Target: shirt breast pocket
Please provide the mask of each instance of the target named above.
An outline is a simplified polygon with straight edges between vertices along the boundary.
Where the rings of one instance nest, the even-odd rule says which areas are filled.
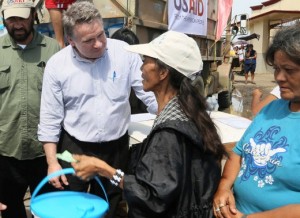
[[[36,67],[36,72],[35,77],[34,75],[36,82],[37,88],[40,92],[42,89],[42,83],[43,77],[45,66],[46,65],[44,61],[40,61],[36,66],[35,69]]]
[[[10,87],[10,65],[4,65],[0,66],[0,92],[2,93]]]
[[[113,74],[116,75],[108,79],[108,83],[106,84],[107,88],[105,90],[107,93],[107,95],[111,100],[116,101],[122,101],[126,99],[128,97],[129,93],[128,81],[126,78]]]

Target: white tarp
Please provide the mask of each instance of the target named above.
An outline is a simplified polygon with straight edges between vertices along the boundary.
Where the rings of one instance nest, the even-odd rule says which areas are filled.
[[[207,12],[208,7],[207,0],[168,0],[168,29],[188,34],[199,35],[207,35]]]
[[[252,121],[246,118],[218,111],[209,112],[210,116],[215,124],[221,139],[222,143],[226,144],[227,143],[231,143],[239,141],[242,136]],[[130,136],[130,143],[135,144],[143,141],[151,131],[154,120],[154,116],[152,115],[142,114],[138,115],[134,114],[136,115],[131,115],[131,122],[129,126],[128,132]]]

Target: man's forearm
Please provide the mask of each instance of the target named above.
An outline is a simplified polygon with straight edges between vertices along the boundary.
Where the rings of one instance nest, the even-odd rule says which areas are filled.
[[[58,162],[56,155],[57,153],[57,144],[52,142],[43,142],[43,147],[45,152],[48,165],[55,164],[59,163]]]

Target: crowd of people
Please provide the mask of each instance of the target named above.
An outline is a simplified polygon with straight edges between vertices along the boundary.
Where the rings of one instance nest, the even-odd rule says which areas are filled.
[[[202,69],[202,64],[200,51],[195,40],[182,33],[168,31],[147,44],[127,46],[126,50],[144,55],[144,62],[141,68],[144,80],[143,85],[144,90],[155,94],[158,105],[158,113],[151,131],[143,143],[136,147],[136,156],[130,160],[130,166],[127,173],[117,172],[120,170],[101,160],[91,156],[75,155],[76,162],[72,164],[79,178],[86,180],[98,174],[109,179],[120,175],[121,181],[116,181],[116,185],[123,189],[124,195],[129,208],[129,217],[177,217],[184,214],[185,217],[206,217],[212,217],[212,198],[221,174],[221,159],[226,153],[213,122],[207,114],[204,97],[199,95],[191,83],[189,77]],[[175,42],[180,43],[180,47],[174,46]]]
[[[256,116],[240,140],[228,155],[216,128],[207,111],[206,100],[193,85],[192,78],[201,72],[203,65],[200,50],[195,40],[185,34],[169,30],[146,44],[140,44],[133,32],[123,27],[110,38],[105,35],[102,17],[91,1],[66,1],[67,6],[46,1],[50,14],[61,13],[60,21],[67,47],[58,36],[56,40],[36,32],[33,26],[36,14],[32,0],[3,1],[2,13],[8,34],[0,37],[0,208],[2,218],[27,218],[23,200],[28,187],[31,193],[46,175],[65,168],[74,167],[75,175],[63,175],[50,179],[39,193],[68,190],[86,192],[102,196],[97,183],[92,178],[98,175],[104,185],[109,200],[110,208],[105,217],[115,217],[119,203],[123,198],[128,206],[128,217],[166,217],[237,218],[300,217],[299,180],[296,175],[300,162],[297,143],[300,136],[293,130],[298,128],[300,116],[300,28],[296,25],[278,31],[266,54],[266,63],[274,67],[274,76],[278,85],[265,100],[260,101],[261,93],[258,89],[253,94],[253,112]],[[148,137],[141,143],[129,147],[128,128],[133,107],[131,100],[132,92],[142,102],[137,113],[146,112],[157,114]],[[244,62],[246,83],[250,72],[252,84],[254,80],[256,53],[250,45],[244,55],[239,54],[239,61]],[[70,163],[57,159],[56,154],[66,150],[73,154],[74,162]],[[223,172],[221,162],[223,158],[227,159]]]
[[[45,68],[41,99],[40,120],[38,127],[38,138],[43,144],[48,164],[48,173],[72,166],[68,162],[57,162],[56,153],[61,153],[66,150],[72,153],[90,155],[98,157],[125,172],[128,157],[129,145],[128,127],[130,120],[130,111],[129,96],[132,87],[137,95],[144,103],[150,113],[157,114],[157,104],[153,92],[144,92],[140,69],[142,61],[139,55],[127,51],[123,47],[128,44],[119,40],[107,38],[105,34],[102,18],[99,12],[91,2],[74,2],[65,12],[63,18],[63,23],[67,39],[70,45],[53,55],[48,62]],[[85,182],[71,175],[63,176],[59,178],[54,178],[50,181],[53,186],[59,189],[68,189],[80,191],[87,191],[89,187],[92,194],[101,193],[95,180]],[[114,217],[116,209],[122,197],[122,191],[110,185],[110,180],[103,179],[103,183],[110,200],[110,210],[106,217]]]

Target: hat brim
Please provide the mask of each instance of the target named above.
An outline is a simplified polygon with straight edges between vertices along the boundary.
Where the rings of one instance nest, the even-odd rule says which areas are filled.
[[[7,19],[11,17],[20,17],[25,19],[29,18],[30,13],[31,9],[32,8],[8,8],[10,9],[6,9],[3,11],[4,17],[4,19]]]
[[[158,57],[157,53],[154,50],[150,44],[140,44],[138,45],[131,45],[125,46],[125,48],[126,50],[131,52],[136,53],[147,56],[157,59]]]

